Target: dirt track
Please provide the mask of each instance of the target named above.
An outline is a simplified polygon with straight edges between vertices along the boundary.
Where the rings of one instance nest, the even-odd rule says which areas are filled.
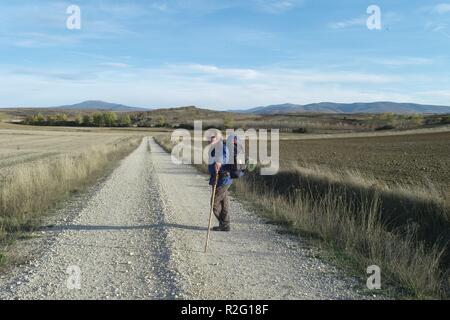
[[[237,200],[232,200],[232,231],[228,233],[212,233],[209,252],[205,255],[203,251],[209,208],[210,189],[204,175],[199,175],[194,168],[187,166],[177,166],[170,161],[170,156],[150,139],[145,139],[140,147],[127,157],[108,179],[94,187],[92,194],[78,200],[79,205],[63,209],[71,211],[71,217],[61,220],[51,227],[44,230],[33,258],[26,264],[18,267],[0,281],[0,298],[5,299],[259,299],[357,299],[365,298],[356,291],[363,289],[364,283],[342,276],[341,272],[314,257],[316,250],[294,237],[283,233],[281,229],[262,220],[244,208]],[[80,289],[69,288],[67,279],[74,279],[66,271],[71,266],[80,267]]]

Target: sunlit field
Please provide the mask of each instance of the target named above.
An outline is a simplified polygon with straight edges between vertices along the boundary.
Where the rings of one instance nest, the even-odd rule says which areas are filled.
[[[47,210],[70,195],[84,190],[116,166],[116,164],[138,146],[142,138],[147,133],[136,131],[115,131],[98,129],[93,131],[81,130],[32,130],[18,126],[4,125],[0,130],[0,245],[5,246],[20,233],[31,229],[38,225],[40,220]]]

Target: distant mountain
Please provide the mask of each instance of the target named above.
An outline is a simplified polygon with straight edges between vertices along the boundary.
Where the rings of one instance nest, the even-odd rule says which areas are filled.
[[[290,104],[271,105],[263,107],[259,107],[246,110],[237,111],[242,113],[263,114],[303,113],[380,113],[384,112],[405,113],[450,113],[450,106],[423,105],[419,104],[407,103],[382,102],[364,103],[352,103],[348,104],[342,103],[323,102],[321,103],[317,103],[304,105]]]
[[[149,109],[140,108],[132,107],[120,104],[110,103],[102,101],[86,101],[72,105],[68,105],[53,107],[54,108],[70,110],[99,110],[110,111],[122,112],[145,111],[149,111]]]

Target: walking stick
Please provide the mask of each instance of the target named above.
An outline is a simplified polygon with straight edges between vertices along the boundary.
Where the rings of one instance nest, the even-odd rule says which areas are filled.
[[[213,212],[213,210],[215,195],[218,182],[218,173],[216,173],[214,186],[213,191],[211,198],[211,204],[208,226],[207,235],[204,252],[205,254],[207,251],[210,233],[211,223]]]

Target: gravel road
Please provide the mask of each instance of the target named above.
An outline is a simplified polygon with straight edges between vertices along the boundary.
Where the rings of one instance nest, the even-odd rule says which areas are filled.
[[[145,138],[140,146],[126,158],[109,177],[92,189],[92,193],[72,202],[64,210],[71,213],[39,232],[39,239],[33,242],[39,244],[29,260],[0,278],[0,299],[363,299],[367,297],[361,294],[364,283],[342,275],[340,271],[315,257],[317,250],[310,247],[300,239],[286,233],[279,227],[268,223],[243,207],[238,201],[231,199],[232,232],[228,233],[211,232],[209,253],[203,254],[209,210],[210,189],[205,175],[201,175],[191,166],[176,166],[170,160],[170,156],[150,138]]]

